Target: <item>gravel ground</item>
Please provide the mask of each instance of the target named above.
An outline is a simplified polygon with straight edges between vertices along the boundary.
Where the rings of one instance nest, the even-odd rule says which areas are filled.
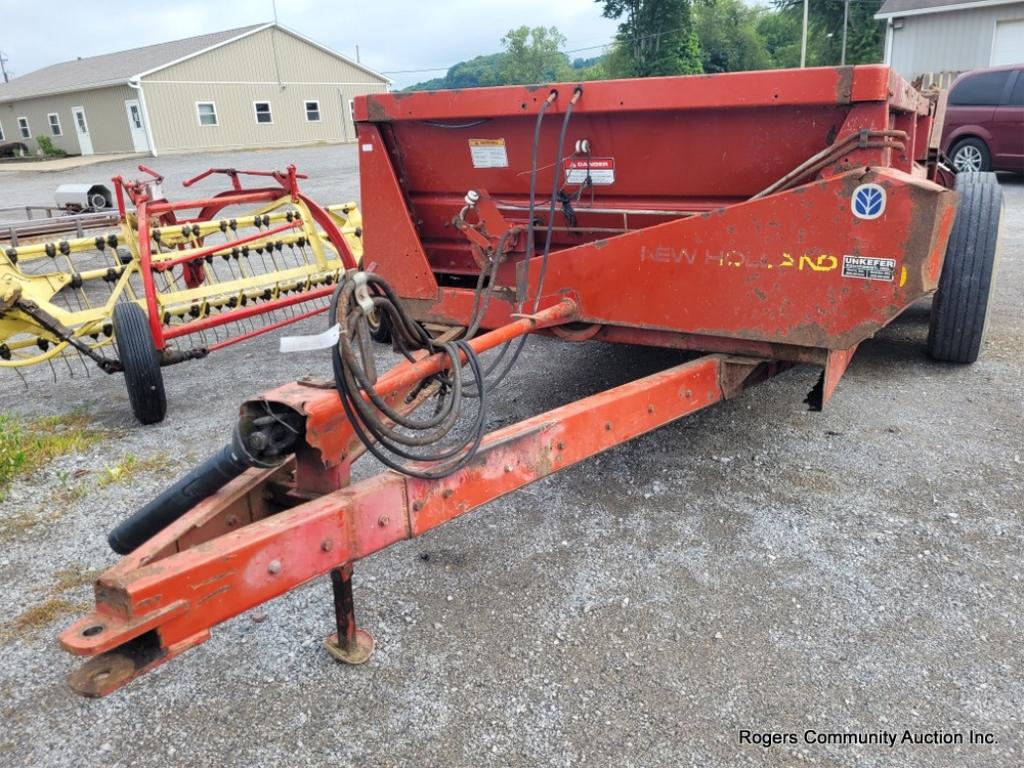
[[[1024,652],[1021,640],[1024,533],[1024,325],[1019,304],[1024,278],[1024,179],[1003,178],[1006,201],[1003,259],[984,358],[970,368],[935,364],[923,355],[928,305],[914,308],[861,349],[824,414],[807,413],[801,402],[818,372],[797,368],[737,398],[608,452],[425,536],[371,557],[356,569],[356,597],[361,620],[377,637],[377,653],[365,668],[340,668],[320,648],[332,622],[329,584],[321,579],[262,608],[259,622],[245,614],[214,630],[212,640],[106,699],[91,702],[70,694],[63,681],[76,662],[56,647],[55,636],[91,598],[86,584],[54,587],[69,571],[87,574],[114,562],[103,537],[113,524],[228,436],[240,399],[303,374],[328,374],[324,355],[279,356],[270,337],[168,370],[169,418],[156,428],[133,423],[119,377],[0,379],[0,409],[30,416],[84,407],[111,438],[15,483],[1,514],[36,516],[40,523],[0,534],[0,617],[0,766],[141,766],[496,765],[736,766],[765,765],[1018,767],[1023,764]],[[574,346],[534,339],[495,418],[506,423],[675,362],[673,354],[592,344]],[[326,203],[357,195],[354,148],[326,147],[279,152],[166,158],[154,162],[173,182],[210,165],[272,167],[291,160],[314,176],[306,187]],[[848,746],[804,744],[803,732],[902,730],[992,733],[995,743],[982,746]],[[0,176],[0,205],[47,200],[55,184],[128,169],[100,166],[74,172]],[[168,467],[100,487],[102,474],[126,456],[166,461]],[[740,743],[739,731],[798,733],[800,744],[767,748]],[[49,600],[55,615],[12,633],[14,618]],[[89,493],[74,503],[61,503],[63,484],[84,484]]]

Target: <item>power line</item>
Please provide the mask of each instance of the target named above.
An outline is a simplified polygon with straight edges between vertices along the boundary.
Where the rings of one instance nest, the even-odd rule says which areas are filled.
[[[633,37],[621,38],[617,36],[604,43],[564,50],[559,52],[567,55],[580,52],[607,48],[617,43],[628,43],[671,35],[684,31],[684,26],[670,30]],[[465,62],[460,61],[447,66],[398,70],[387,70],[380,72],[387,75],[416,74],[438,72],[445,72],[457,65]],[[860,5],[874,4],[881,6],[886,0],[851,0],[851,4]],[[846,0],[824,0],[827,2],[843,4]],[[495,52],[491,54],[482,54],[474,58],[490,55],[496,55],[502,52]],[[795,4],[801,0],[791,0]],[[791,6],[782,6],[786,8]]]
[[[604,43],[559,51],[565,55],[609,47],[620,42],[632,42],[671,35],[684,31],[683,26],[670,30],[627,38],[616,37]],[[438,67],[402,70],[381,71],[381,74],[408,74],[446,71],[456,64],[445,67]],[[491,54],[483,54],[480,56],[495,55],[502,52],[496,52]]]

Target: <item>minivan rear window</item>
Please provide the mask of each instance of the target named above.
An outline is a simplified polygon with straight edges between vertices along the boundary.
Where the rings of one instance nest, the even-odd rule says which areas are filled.
[[[1017,106],[1024,106],[1024,73],[1019,73],[1017,81],[1011,94],[1010,105]]]
[[[979,105],[994,106],[1001,103],[1003,92],[1012,70],[1002,70],[1004,71],[987,72],[967,77],[958,84],[952,91],[949,98],[949,104],[963,106]]]

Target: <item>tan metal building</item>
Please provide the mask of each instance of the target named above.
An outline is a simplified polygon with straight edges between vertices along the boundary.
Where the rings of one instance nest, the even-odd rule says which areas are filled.
[[[48,136],[56,147],[73,154],[141,152],[150,154],[352,141],[355,137],[350,104],[355,95],[387,91],[388,78],[279,24],[267,23],[57,64],[0,84],[0,141],[22,141],[34,153],[38,136]]]
[[[908,79],[922,78],[923,85],[935,84],[947,86],[960,72],[985,67],[1024,63],[1024,0],[885,0],[874,18],[886,21],[885,62]]]

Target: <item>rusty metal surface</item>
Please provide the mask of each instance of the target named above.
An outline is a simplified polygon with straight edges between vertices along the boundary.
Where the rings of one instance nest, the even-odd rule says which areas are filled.
[[[231,510],[241,493],[260,488],[270,473],[244,475],[184,516],[100,577],[96,611],[68,628],[61,636],[62,646],[74,653],[110,660],[156,638],[157,648],[131,668],[118,661],[120,674],[104,676],[102,685],[92,687],[76,677],[78,689],[95,696],[104,694],[207,639],[210,627],[308,581],[405,539],[419,535],[481,505],[594,454],[715,403],[726,397],[721,376],[730,359],[713,354],[561,407],[487,435],[475,460],[455,474],[432,482],[390,473],[370,478],[184,548],[179,545],[183,536]],[[759,361],[739,361],[746,373],[759,369]],[[354,616],[339,625],[343,634],[355,629]],[[338,600],[343,618],[350,607],[343,593]],[[99,661],[87,669],[106,669]],[[732,378],[729,393],[740,385]]]
[[[293,462],[273,473],[249,473],[202,503],[100,578],[96,611],[63,634],[64,647],[83,655],[123,653],[124,644],[156,637],[159,652],[119,675],[127,680],[205,640],[211,627],[321,575],[333,573],[337,631],[327,646],[341,660],[364,661],[372,642],[355,624],[351,563],[435,527],[606,449],[736,394],[800,361],[825,365],[819,402],[830,397],[856,346],[936,286],[957,198],[919,172],[916,143],[929,108],[883,66],[727,76],[587,84],[569,142],[584,140],[615,156],[614,191],[593,191],[601,206],[561,212],[568,224],[553,229],[551,258],[518,237],[534,227],[522,206],[535,103],[554,100],[557,115],[562,86],[372,96],[357,101],[368,268],[386,277],[416,320],[469,327],[475,293],[466,285],[500,252],[491,298],[480,327],[494,329],[468,342],[478,352],[542,330],[572,341],[594,339],[711,351],[715,352],[505,427],[485,436],[476,454],[453,473],[433,480],[390,472],[351,484],[351,465],[365,450],[341,409],[337,392],[300,382],[277,388],[243,408],[287,407],[304,419],[305,435]],[[417,384],[446,366],[442,355],[402,364],[376,382],[378,394],[395,405],[405,402]],[[694,141],[682,143],[666,127],[683,115],[694,120]],[[265,501],[239,526],[224,530],[242,502]],[[490,142],[486,163],[468,149],[467,136]],[[550,189],[562,167],[536,172],[538,187]],[[797,187],[747,200],[774,180]],[[708,145],[730,148],[729,163],[707,151]],[[525,298],[536,299],[536,315],[521,315]],[[554,125],[548,123],[541,138],[550,147]],[[478,117],[467,128],[452,121]]]
[[[753,342],[818,350],[847,349],[876,332],[918,298],[934,290],[954,212],[954,195],[925,179],[926,139],[932,124],[930,103],[887,67],[869,66],[629,82],[586,83],[567,133],[567,147],[585,138],[596,155],[614,159],[614,182],[592,188],[575,203],[572,226],[558,217],[542,303],[568,293],[580,303],[580,320],[607,337],[618,328],[672,332],[694,338],[716,338],[715,350],[743,352]],[[464,326],[471,307],[470,291],[454,278],[476,278],[486,238],[451,224],[470,188],[501,211],[486,218],[524,227],[534,115],[550,89],[510,87],[454,92],[376,95],[358,99],[366,246],[377,271],[390,281],[418,319]],[[539,282],[539,260],[526,265],[523,252],[512,252],[498,271],[496,291],[483,327],[509,322],[518,285],[535,292]],[[879,184],[889,198],[883,218],[860,219],[851,212],[851,197],[863,184]],[[846,256],[896,260],[892,281],[871,281],[843,275]],[[476,167],[468,141],[499,142],[506,157],[500,167]],[[800,187],[753,202],[746,199],[788,174]],[[556,84],[552,115],[563,112],[572,86]],[[544,153],[555,143],[558,120],[549,120],[540,131]],[[550,189],[555,171],[546,165],[537,171],[537,189]],[[674,140],[673,125],[683,119],[688,127],[685,146]],[[567,338],[581,338],[579,329],[554,332]],[[489,242],[502,233],[488,225]],[[797,169],[815,155],[821,161]],[[731,351],[721,339],[737,339]]]

